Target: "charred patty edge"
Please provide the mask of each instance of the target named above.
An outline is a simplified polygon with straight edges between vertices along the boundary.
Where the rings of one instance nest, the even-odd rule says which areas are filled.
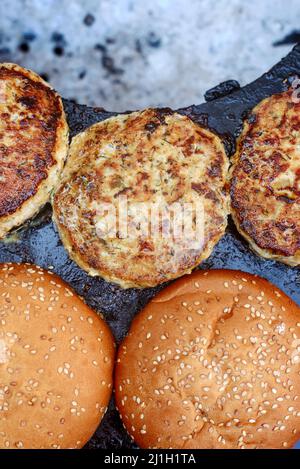
[[[51,193],[59,182],[59,177],[62,171],[67,156],[69,144],[69,129],[61,97],[55,90],[36,73],[12,63],[1,63],[0,67],[20,73],[30,80],[42,84],[49,89],[55,94],[59,107],[57,111],[60,115],[57,120],[56,136],[53,151],[53,163],[47,171],[47,177],[41,181],[33,195],[26,200],[15,210],[11,213],[0,217],[0,240],[4,238],[12,230],[19,227],[28,220],[34,217],[49,200]]]
[[[233,220],[237,230],[240,234],[248,243],[253,252],[266,259],[280,262],[292,267],[296,267],[300,265],[300,249],[292,253],[284,252],[285,250],[274,245],[274,248],[270,247],[265,247],[261,245],[260,238],[256,233],[255,227],[250,233],[244,229],[245,223],[252,221],[247,219],[247,217],[244,217],[239,209],[240,207],[236,200],[235,190],[237,177],[235,173],[240,162],[240,159],[242,154],[243,142],[248,133],[255,127],[257,116],[257,112],[263,104],[270,100],[287,93],[292,90],[289,90],[282,93],[278,93],[264,99],[260,102],[252,109],[250,114],[245,118],[242,130],[237,140],[236,150],[231,160],[228,175],[228,181],[230,197],[230,214]]]

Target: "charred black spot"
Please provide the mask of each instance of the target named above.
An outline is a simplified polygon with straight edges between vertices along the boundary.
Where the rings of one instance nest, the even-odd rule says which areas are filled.
[[[42,73],[40,74],[41,78],[47,82],[49,81],[49,75],[46,73]]]
[[[116,40],[115,38],[111,37],[107,37],[105,40],[106,44],[115,44]]]
[[[30,179],[31,177],[31,175],[29,174],[27,169],[25,168],[17,168],[16,173],[19,178],[24,179]]]
[[[284,232],[284,231],[292,229],[292,230],[296,228],[296,226],[294,222],[284,221],[280,221],[282,222],[275,222],[275,226],[281,231]]]
[[[56,32],[53,32],[51,37],[51,41],[57,43],[65,43],[65,39],[63,34],[59,32],[55,31]]]
[[[35,107],[37,103],[35,98],[34,97],[30,97],[24,96],[20,98],[19,99],[19,103],[20,103],[26,107],[26,108],[30,109]]]
[[[95,44],[94,49],[103,53],[106,53],[107,49],[108,48],[104,45],[100,43],[96,43],[98,44]]]
[[[255,113],[250,113],[248,116],[248,122],[251,124],[255,124],[257,120],[257,117]]]
[[[156,110],[156,116],[160,123],[160,124],[164,125],[165,124],[165,120],[166,116],[169,116],[173,114],[173,111],[169,108],[160,108]]]
[[[84,78],[86,75],[86,70],[82,70],[78,75],[78,77],[80,80]]]
[[[278,195],[277,200],[279,200],[285,203],[290,204],[297,202],[295,199],[292,199],[286,196],[279,196]]]
[[[92,14],[88,13],[84,18],[83,22],[86,26],[90,26],[95,22],[95,18]]]
[[[147,42],[150,47],[155,48],[159,48],[161,45],[161,40],[154,32],[150,32],[147,38]]]
[[[151,133],[155,132],[155,130],[159,127],[159,123],[152,121],[148,123],[145,126],[145,130]]]
[[[36,169],[40,170],[45,168],[46,164],[44,158],[39,155],[35,155],[34,158],[34,164]]]
[[[58,56],[60,56],[64,55],[64,48],[62,46],[58,45],[57,47],[56,45],[53,49],[53,53]]]
[[[26,53],[28,53],[30,51],[30,47],[28,43],[24,41],[20,43],[18,48],[21,52]]]

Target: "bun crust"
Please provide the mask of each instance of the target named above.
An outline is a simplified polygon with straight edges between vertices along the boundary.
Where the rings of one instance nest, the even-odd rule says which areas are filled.
[[[101,318],[83,302],[77,294],[58,277],[34,265],[0,264],[0,448],[5,449],[27,448],[38,449],[80,448],[87,442],[97,428],[106,410],[112,390],[112,377],[114,358],[114,344],[109,328]]]
[[[247,448],[291,448],[300,437],[300,308],[279,289],[262,278],[242,272],[226,270],[199,271],[172,284],[153,299],[133,321],[129,334],[120,346],[115,374],[116,402],[124,424],[130,434],[142,448]]]

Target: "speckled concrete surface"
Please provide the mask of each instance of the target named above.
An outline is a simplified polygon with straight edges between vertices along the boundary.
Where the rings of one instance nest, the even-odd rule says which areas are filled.
[[[42,0],[0,0],[0,60],[13,61],[30,68],[45,76],[63,96],[91,105],[100,105],[112,110],[136,109],[152,105],[167,105],[174,108],[202,101],[205,90],[224,80],[234,78],[244,84],[254,79],[287,53],[300,34],[300,5],[298,0],[282,1],[267,0],[247,2],[240,0],[154,0],[148,2],[141,0]],[[289,44],[273,46],[284,37]]]

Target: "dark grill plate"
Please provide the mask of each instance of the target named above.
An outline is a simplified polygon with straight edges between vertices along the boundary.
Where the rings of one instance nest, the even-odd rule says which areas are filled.
[[[134,316],[162,287],[140,290],[133,289],[124,290],[99,278],[90,277],[70,260],[60,241],[51,221],[51,208],[47,205],[37,218],[17,232],[17,242],[14,236],[11,241],[0,242],[0,262],[28,262],[37,264],[45,268],[49,266],[78,292],[92,308],[103,313],[118,342],[124,337]],[[241,129],[243,119],[256,104],[266,97],[284,90],[295,76],[300,74],[300,45],[297,45],[288,56],[257,80],[243,88],[239,88],[237,83],[225,82],[205,95],[209,98],[209,102],[178,110],[183,114],[186,114],[196,122],[209,127],[223,137],[229,156],[234,152],[235,140]],[[215,248],[213,254],[198,268],[205,269],[236,269],[257,274],[269,280],[279,287],[300,305],[300,268],[292,268],[276,262],[262,259],[251,252],[248,246],[240,237],[230,220],[226,234]],[[123,428],[112,401],[110,407],[101,425],[86,447],[91,449],[96,448],[118,449],[135,447]],[[72,136],[85,129],[94,123],[115,115],[100,108],[91,108],[65,100],[64,104]]]

